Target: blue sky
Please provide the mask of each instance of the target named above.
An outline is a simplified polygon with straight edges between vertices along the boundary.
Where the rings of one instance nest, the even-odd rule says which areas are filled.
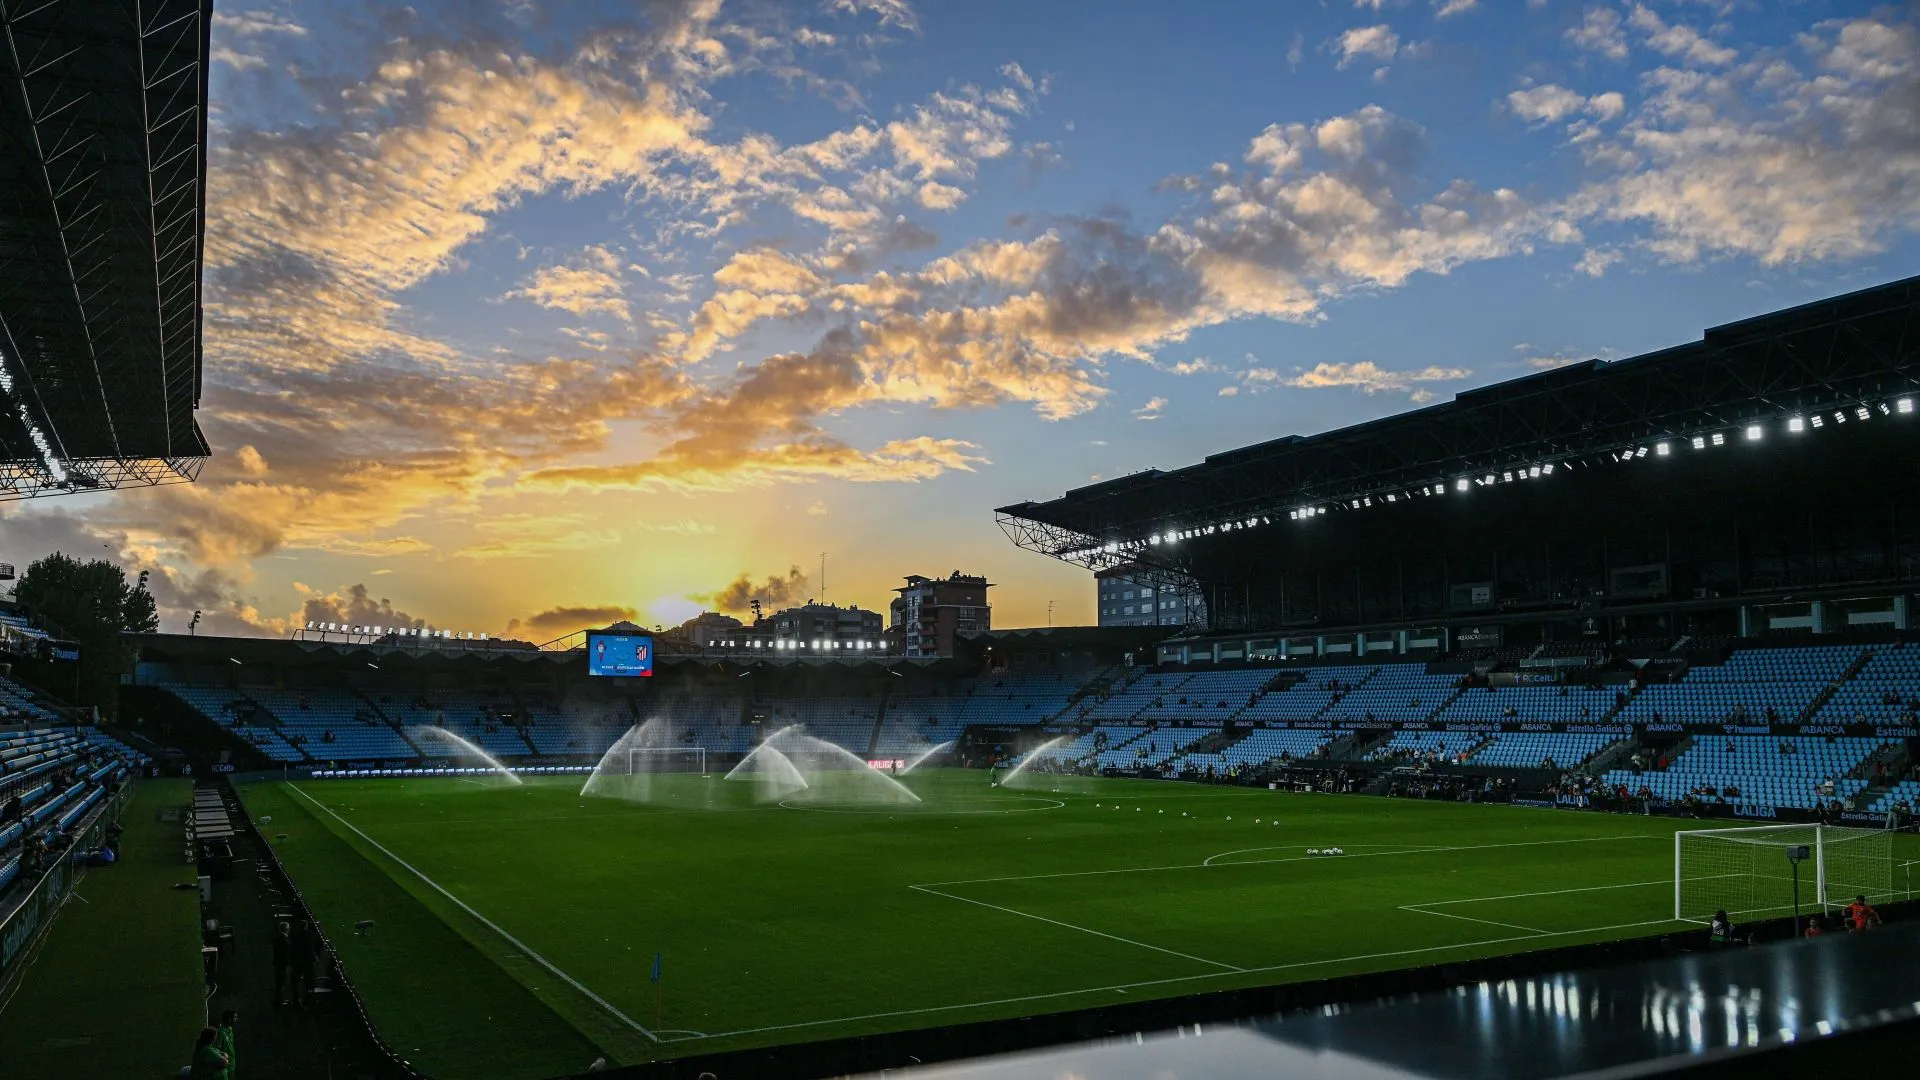
[[[813,597],[819,553],[829,554],[829,597],[881,608],[901,575],[964,569],[993,576],[999,625],[1092,620],[1087,575],[1010,547],[990,508],[1147,467],[1176,467],[1238,445],[1372,419],[1575,358],[1618,358],[1692,339],[1704,327],[1914,273],[1920,205],[1920,45],[1910,8],[1811,2],[1390,0],[1309,4],[920,2],[359,5],[221,4],[214,31],[205,424],[219,454],[200,485],[11,509],[0,523],[12,550],[92,550],[156,572],[164,622],[203,608],[216,632],[275,633],[312,616],[544,636],[618,616],[669,623],[706,607]]]

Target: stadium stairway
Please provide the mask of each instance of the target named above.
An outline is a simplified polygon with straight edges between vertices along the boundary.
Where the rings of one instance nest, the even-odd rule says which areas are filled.
[[[1800,724],[1812,723],[1829,702],[1841,693],[1844,687],[1858,678],[1874,658],[1875,650],[1868,649],[1860,652],[1836,680],[1823,687],[1816,697],[1795,719]]]

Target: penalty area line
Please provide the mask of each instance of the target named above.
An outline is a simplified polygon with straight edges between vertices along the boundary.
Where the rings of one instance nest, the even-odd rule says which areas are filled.
[[[1244,968],[1183,953],[1039,915],[944,892],[923,885],[908,885],[912,890],[963,902],[1030,919],[1177,957],[1233,972],[1243,972]]]
[[[289,790],[325,812],[395,863],[406,870],[498,935],[514,948],[547,970],[619,1021],[654,1042],[661,1042],[660,1036],[645,1027],[602,998],[449,891],[382,845],[329,807],[292,785],[288,785]]]
[[[1562,931],[1533,933],[1411,949],[1295,962],[1242,969],[1237,972],[1215,972],[947,1005],[931,1006],[719,1032],[702,1037],[708,1039],[718,1039],[895,1018],[1019,1004],[1104,993],[1110,993],[1221,978],[1234,974],[1253,975],[1339,964],[1420,955],[1510,943],[1672,924],[1674,920],[1652,920]],[[697,1041],[691,1038],[680,1038],[668,1042]]]

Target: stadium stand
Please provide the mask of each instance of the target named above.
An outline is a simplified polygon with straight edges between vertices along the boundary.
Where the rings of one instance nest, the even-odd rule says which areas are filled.
[[[1474,688],[1464,690],[1435,715],[1434,720],[1450,723],[1517,721],[1522,722],[1588,723],[1604,719],[1616,707],[1613,688],[1593,688],[1577,686],[1538,686],[1524,685],[1499,688]]]
[[[1336,704],[1364,688],[1380,669],[1365,665],[1347,666],[1289,670],[1283,674],[1280,688],[1269,690],[1238,713],[1236,718],[1247,721],[1296,721],[1316,719]]]
[[[1396,730],[1386,742],[1368,752],[1367,757],[1372,760],[1456,761],[1489,739],[1488,734],[1472,732],[1418,730]]]
[[[1814,809],[1831,799],[1848,800],[1868,786],[1868,781],[1846,776],[1884,743],[1872,738],[1809,736],[1719,736],[1701,735],[1663,770],[1635,772],[1619,769],[1607,771],[1604,781],[1637,790],[1643,785],[1659,798],[1677,802],[1691,795],[1706,801],[1718,800],[1736,806]]]
[[[1565,768],[1584,764],[1603,750],[1621,740],[1624,736],[1616,734],[1557,732],[1519,732],[1494,735],[1489,743],[1474,751],[1468,759],[1471,764],[1498,767],[1533,768]]]
[[[1758,721],[1798,721],[1827,687],[1837,684],[1864,652],[1858,645],[1742,649],[1735,652],[1722,664],[1692,668],[1677,682],[1646,685],[1618,712],[1619,719],[1630,722],[1713,723],[1743,720]]]
[[[371,703],[347,692],[327,689],[293,690],[249,688],[248,695],[278,721],[280,735],[318,761],[406,760],[422,757],[420,750],[375,711]]]
[[[1455,695],[1460,676],[1447,674],[1435,675],[1427,673],[1423,664],[1391,664],[1382,666],[1369,678],[1355,689],[1341,695],[1327,706],[1323,717],[1333,721],[1352,721],[1375,719],[1401,722],[1430,720]]]

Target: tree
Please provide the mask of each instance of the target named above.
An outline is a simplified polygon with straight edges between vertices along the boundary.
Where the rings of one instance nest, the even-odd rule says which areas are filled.
[[[47,664],[31,665],[42,683],[59,694],[71,683],[75,704],[93,704],[110,713],[115,703],[121,674],[130,670],[135,655],[121,635],[128,632],[153,632],[159,627],[155,603],[143,580],[130,584],[123,568],[104,560],[81,561],[57,552],[31,563],[16,581],[14,601],[51,633],[79,644],[78,674],[70,675]]]

